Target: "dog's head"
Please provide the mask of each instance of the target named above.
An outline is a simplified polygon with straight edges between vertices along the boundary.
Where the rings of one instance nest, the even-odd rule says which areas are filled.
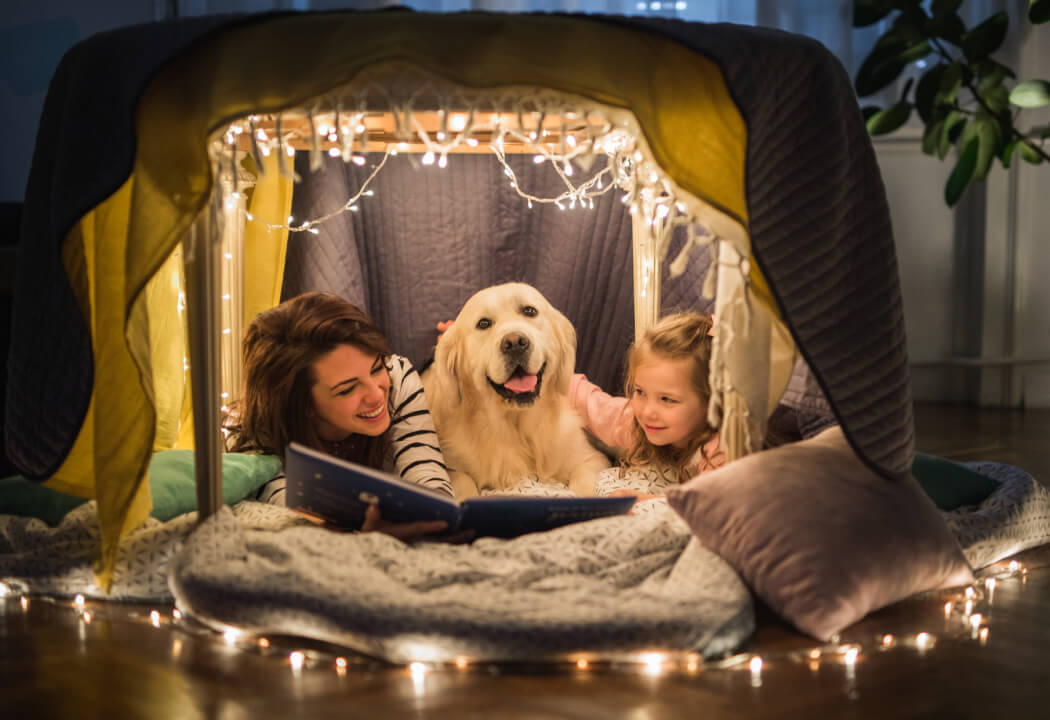
[[[450,329],[440,338],[435,353],[435,367],[446,379],[456,382],[458,394],[496,395],[514,407],[530,407],[544,392],[567,393],[575,364],[576,333],[568,319],[551,305],[538,290],[524,283],[509,283],[480,290],[467,301]]]

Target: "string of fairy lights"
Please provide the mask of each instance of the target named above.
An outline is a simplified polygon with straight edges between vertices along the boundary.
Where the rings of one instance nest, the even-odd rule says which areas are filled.
[[[719,241],[699,220],[694,197],[685,197],[652,157],[631,114],[540,88],[522,87],[483,91],[461,88],[413,67],[394,64],[377,68],[348,86],[311,100],[307,105],[266,115],[248,115],[215,133],[209,146],[220,207],[224,257],[222,357],[239,358],[239,320],[233,304],[234,294],[244,290],[233,286],[239,254],[230,244],[249,222],[267,231],[319,236],[325,224],[346,213],[356,213],[375,196],[374,182],[391,158],[402,153],[416,169],[445,169],[458,152],[489,152],[500,165],[508,186],[529,207],[552,206],[562,211],[594,210],[598,198],[617,191],[629,215],[643,220],[641,233],[635,228],[637,318],[659,312],[658,275],[676,228],[685,228],[684,241],[668,267],[672,278],[685,272],[692,249]],[[244,159],[251,158],[256,181],[274,168],[285,179],[302,182],[295,159],[301,151],[309,154],[308,170],[313,174],[325,166],[324,156],[362,167],[372,163],[367,175],[339,206],[314,217],[264,217],[250,208]],[[552,169],[562,189],[548,195],[527,188],[508,156],[513,152]],[[239,392],[239,370],[224,360],[220,407],[224,415]],[[708,272],[701,294],[711,300],[717,272]],[[184,371],[190,372],[190,363],[184,358]],[[180,315],[185,303],[180,295]]]
[[[308,148],[311,173],[322,168],[324,155],[363,167],[369,160],[370,148],[382,141],[369,125],[370,118],[387,114],[395,123],[379,161],[350,198],[337,208],[317,217],[269,221],[242,208],[244,220],[261,224],[269,231],[319,234],[319,226],[346,212],[358,212],[363,199],[375,196],[371,184],[390,157],[414,148],[407,156],[416,167],[447,168],[452,154],[463,149],[487,148],[501,165],[511,189],[530,207],[552,204],[560,210],[595,209],[595,199],[618,188],[630,215],[641,214],[651,232],[660,260],[664,260],[674,227],[688,227],[688,238],[670,266],[673,277],[683,272],[691,248],[712,240],[675,186],[636,137],[641,133],[610,120],[600,106],[572,107],[561,94],[534,88],[474,94],[425,76],[418,71],[401,68],[368,80],[354,90],[344,89],[315,100],[302,119],[302,111],[251,116],[229,125],[210,145],[216,176],[229,177],[231,192],[223,205],[233,211],[239,198],[240,158],[249,154],[261,173],[266,169],[264,158],[276,154],[279,174],[297,181],[303,180],[287,161],[297,155],[296,146]],[[509,145],[519,146],[538,165],[549,164],[565,189],[556,195],[544,196],[525,189],[507,157]],[[588,166],[602,158],[605,165],[580,181],[576,163]],[[437,120],[429,129],[419,118],[432,115]]]
[[[996,588],[1003,583],[1027,584],[1028,569],[1015,559],[996,563],[985,569],[979,583],[951,591],[951,598],[943,606],[944,624],[940,633],[924,630],[908,635],[874,634],[860,640],[844,641],[837,636],[823,644],[764,653],[750,652],[732,654],[720,659],[706,660],[697,652],[573,653],[554,661],[535,661],[566,673],[597,671],[620,673],[639,673],[650,676],[689,676],[713,672],[746,672],[751,688],[762,688],[765,676],[779,668],[803,665],[815,673],[825,666],[844,668],[846,695],[855,692],[858,666],[874,655],[891,651],[912,651],[921,655],[934,651],[941,641],[989,643],[991,628],[990,617]],[[105,602],[89,602],[81,593],[72,599],[30,595],[27,588],[9,580],[0,584],[0,612],[10,612],[16,597],[20,612],[29,613],[32,603],[43,602],[58,606],[68,605],[79,618],[80,641],[86,641],[85,628],[100,619],[142,622],[159,629],[173,630],[244,652],[255,652],[287,666],[296,678],[307,672],[333,672],[344,677],[349,671],[366,672],[398,670],[407,673],[417,695],[425,695],[428,674],[498,668],[500,664],[460,655],[449,661],[413,660],[399,666],[350,652],[345,654],[296,644],[293,637],[272,638],[227,626],[219,632],[185,617],[178,608],[133,613],[129,616],[126,609],[113,609]],[[185,638],[172,632],[171,658],[179,660]]]

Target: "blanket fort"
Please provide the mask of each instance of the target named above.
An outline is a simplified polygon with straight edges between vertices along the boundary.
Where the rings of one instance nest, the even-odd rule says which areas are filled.
[[[48,93],[27,192],[15,300],[5,428],[10,459],[27,475],[62,491],[98,499],[102,539],[100,572],[104,582],[120,537],[141,522],[151,506],[144,474],[153,449],[196,444],[203,513],[215,510],[222,336],[220,241],[231,232],[243,236],[245,280],[232,314],[238,321],[278,301],[288,233],[319,230],[285,218],[294,186],[284,159],[283,120],[312,130],[288,146],[321,155],[320,123],[358,109],[339,106],[340,98],[356,98],[392,67],[423,73],[439,91],[428,107],[405,105],[412,92],[391,84],[368,96],[389,121],[430,110],[439,125],[414,129],[419,143],[441,143],[438,133],[465,133],[439,124],[461,93],[468,95],[468,112],[501,98],[485,115],[489,139],[572,132],[570,112],[591,111],[606,123],[585,124],[592,153],[613,162],[635,220],[636,327],[657,313],[662,233],[680,218],[717,241],[719,340],[714,414],[733,456],[753,450],[797,352],[804,357],[860,459],[889,479],[906,475],[912,461],[913,432],[901,303],[893,241],[882,181],[848,78],[838,61],[814,40],[738,26],[571,16],[339,12],[192,19],[133,27],[94,37],[72,48],[59,66]],[[230,206],[247,165],[257,174],[249,207]],[[537,92],[563,99],[563,113],[519,102]],[[353,128],[353,143],[374,154],[368,124]],[[631,151],[607,146],[612,130],[626,128]],[[183,343],[184,303],[189,317],[189,343]],[[187,364],[195,398],[189,410]]]

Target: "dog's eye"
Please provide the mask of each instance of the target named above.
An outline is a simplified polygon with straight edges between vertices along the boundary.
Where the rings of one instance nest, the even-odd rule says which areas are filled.
[[[526,305],[521,308],[522,314],[528,317],[536,317],[538,314],[538,310],[534,306]]]
[[[492,324],[491,320],[487,318],[480,318],[476,324],[476,328],[484,330],[489,328]]]

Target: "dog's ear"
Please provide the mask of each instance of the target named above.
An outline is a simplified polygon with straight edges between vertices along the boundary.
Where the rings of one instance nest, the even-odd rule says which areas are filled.
[[[557,346],[559,360],[552,379],[557,390],[561,394],[567,394],[575,368],[577,343],[577,336],[574,327],[567,317],[551,305],[550,314],[553,319],[552,323],[553,331]]]
[[[444,401],[457,405],[461,397],[459,389],[457,372],[460,360],[462,341],[460,323],[456,322],[442,334],[436,345],[434,361],[431,370],[436,381],[437,395]]]

